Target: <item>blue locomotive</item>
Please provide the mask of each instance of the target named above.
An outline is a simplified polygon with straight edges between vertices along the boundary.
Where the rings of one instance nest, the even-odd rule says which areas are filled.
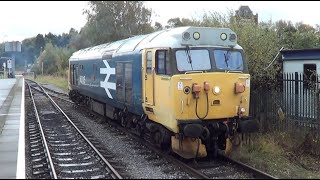
[[[137,36],[130,38],[83,49],[76,52],[69,59],[69,95],[71,100],[87,105],[91,110],[118,122],[123,126],[134,130],[141,135],[149,133],[152,141],[161,148],[171,150],[182,157],[187,158],[203,157],[214,155],[219,149],[228,154],[231,150],[233,140],[237,137],[239,132],[253,132],[256,128],[256,123],[249,118],[250,82],[250,77],[243,49],[237,43],[237,34],[228,28],[192,27],[181,27],[154,32],[150,34]]]

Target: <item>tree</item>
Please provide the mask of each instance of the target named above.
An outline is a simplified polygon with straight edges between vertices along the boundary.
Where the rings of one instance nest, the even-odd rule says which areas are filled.
[[[69,31],[69,35],[71,35],[71,36],[75,34],[78,34],[78,31],[73,28],[72,27]]]
[[[157,31],[164,29],[163,28],[162,24],[158,22],[155,22],[154,30]]]
[[[167,21],[168,26],[166,27],[168,28],[181,27],[182,25],[182,23],[179,17],[175,17],[177,18],[172,18]]]
[[[87,47],[92,46],[95,44],[92,38],[91,34],[95,33],[94,32],[94,28],[93,27],[86,24],[80,31],[80,33],[72,33],[69,45],[70,48],[77,50],[82,49]]]
[[[50,32],[47,34],[45,34],[45,39],[46,43],[58,44],[56,43],[57,41],[57,36],[53,34]]]
[[[231,20],[233,16],[232,12],[228,12],[228,14],[227,15],[218,13],[219,12],[214,11],[210,11],[208,12],[204,12],[203,17],[202,15],[202,20],[200,20],[200,26],[213,27],[229,27],[230,25],[230,18]]]
[[[149,33],[153,31],[151,24],[151,10],[145,8],[142,1],[89,1],[90,8],[84,11],[87,16],[88,20],[86,26],[91,28],[83,29],[89,32],[84,32],[84,34],[89,33],[92,40],[95,44],[99,44],[117,40],[130,37],[141,34]]]
[[[280,46],[291,49],[294,48],[295,34],[297,31],[297,30],[294,26],[291,21],[288,21],[280,20],[275,23],[276,25],[276,29],[277,35],[279,39],[279,43],[282,45]]]
[[[39,49],[37,52],[35,45],[35,37],[31,38],[24,39],[22,42],[21,49],[22,53],[21,51],[23,58],[24,56],[24,60],[28,63],[33,63],[35,59],[36,59],[38,55],[39,57],[39,51],[40,53]]]
[[[36,37],[35,42],[36,55],[39,56],[40,53],[43,49],[45,45],[45,41],[43,36],[42,34],[38,34]]]
[[[58,47],[53,45],[52,43],[47,43],[45,46],[44,51],[42,52],[37,60],[38,60],[39,67],[37,68],[40,68],[41,64],[43,63],[44,74],[57,75],[61,75],[59,76],[65,75],[65,73],[68,68],[68,61],[73,52],[71,49]],[[37,71],[40,72],[39,70]]]
[[[178,17],[174,18],[172,18],[167,21],[168,25],[167,24],[166,28],[172,28],[186,26],[195,26],[199,25],[199,22],[195,21],[196,20],[191,20],[187,18],[183,18],[181,19]]]
[[[298,31],[303,33],[304,32],[310,32],[314,33],[315,31],[315,30],[311,25],[305,24],[301,22],[299,22],[295,24],[295,26]]]

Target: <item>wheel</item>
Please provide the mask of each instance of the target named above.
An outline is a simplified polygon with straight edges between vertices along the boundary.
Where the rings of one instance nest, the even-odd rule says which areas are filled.
[[[144,130],[142,126],[138,123],[136,126],[136,130],[139,136],[142,137],[144,136]]]
[[[152,138],[155,145],[156,145],[161,148],[161,149],[165,151],[170,149],[171,143],[171,138],[169,134],[166,129],[160,129],[162,130],[158,130],[153,133],[152,134],[153,138]]]
[[[157,131],[153,133],[153,138],[154,144],[155,144],[160,147],[162,142],[162,135],[160,131]]]
[[[113,114],[113,120],[117,121],[119,118],[118,114],[119,113],[115,112]]]

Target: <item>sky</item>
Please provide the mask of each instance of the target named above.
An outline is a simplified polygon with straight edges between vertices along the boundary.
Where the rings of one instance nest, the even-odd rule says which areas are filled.
[[[0,42],[11,41],[21,41],[26,38],[34,37],[38,34],[47,34],[50,32],[57,35],[64,33],[68,33],[71,27],[79,31],[86,23],[86,15],[83,14],[83,10],[88,8],[88,1],[0,1]],[[301,22],[314,26],[320,23],[320,1],[145,1],[145,6],[153,10],[152,20],[154,24],[155,20],[165,26],[169,19],[175,17],[185,18],[200,17],[203,12],[214,11],[226,14],[230,10],[237,10],[242,5],[248,5],[254,14],[259,14],[258,22],[271,20],[274,22],[281,19],[285,20],[289,20],[294,23]]]

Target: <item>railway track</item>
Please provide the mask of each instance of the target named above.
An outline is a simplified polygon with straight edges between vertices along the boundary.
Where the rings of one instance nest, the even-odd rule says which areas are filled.
[[[47,87],[43,86],[42,87],[41,85],[42,89],[39,88],[37,88],[31,87],[35,90],[41,93],[44,92],[41,90],[43,89],[52,97],[54,97],[70,103],[74,103],[73,102],[69,100],[69,95],[65,93],[58,92]],[[34,83],[38,83],[32,80],[28,79],[28,81]]]
[[[96,141],[92,141],[93,137],[86,137],[91,135],[87,132],[81,132],[85,129],[81,127],[77,127],[67,115],[52,99],[48,94],[35,83],[30,81],[26,81],[29,92],[28,97],[28,113],[27,117],[28,125],[28,136],[30,144],[30,151],[32,170],[32,178],[88,178],[92,179],[99,178],[121,179],[124,177],[115,169],[121,169],[121,167],[114,168],[111,164],[117,162],[109,162],[106,157],[112,159],[113,156],[104,151],[102,147],[97,147],[100,143]],[[97,149],[102,149],[102,152],[101,152]]]
[[[164,152],[159,149],[149,142],[142,139],[137,135],[120,126],[116,126],[117,129],[119,129],[135,140],[140,142],[146,146],[158,155],[179,166],[189,174],[198,179],[210,179],[214,178],[223,179],[227,178],[228,179],[278,179],[272,176],[257,169],[247,165],[235,160],[229,158],[221,154],[220,153],[218,158],[213,160],[204,159],[202,160],[184,160],[170,152]]]
[[[223,178],[234,179],[278,179],[270,175],[259,170],[242,163],[229,158],[220,154],[218,159],[212,160],[207,160],[187,161],[181,160],[176,156],[169,152],[164,153],[150,143],[142,139],[139,136],[132,132],[111,121],[107,121],[111,125],[110,129],[114,128],[122,132],[124,132],[126,137],[122,138],[126,141],[131,141],[140,142],[144,147],[137,145],[134,147],[140,150],[144,153],[149,154],[148,160],[153,161],[157,160],[160,158],[164,158],[174,164],[180,167],[181,170],[185,171],[189,174],[194,178],[201,179]],[[146,147],[153,152],[145,151]],[[120,136],[124,136],[123,133],[120,133]],[[115,133],[115,135],[119,135],[119,133]]]

